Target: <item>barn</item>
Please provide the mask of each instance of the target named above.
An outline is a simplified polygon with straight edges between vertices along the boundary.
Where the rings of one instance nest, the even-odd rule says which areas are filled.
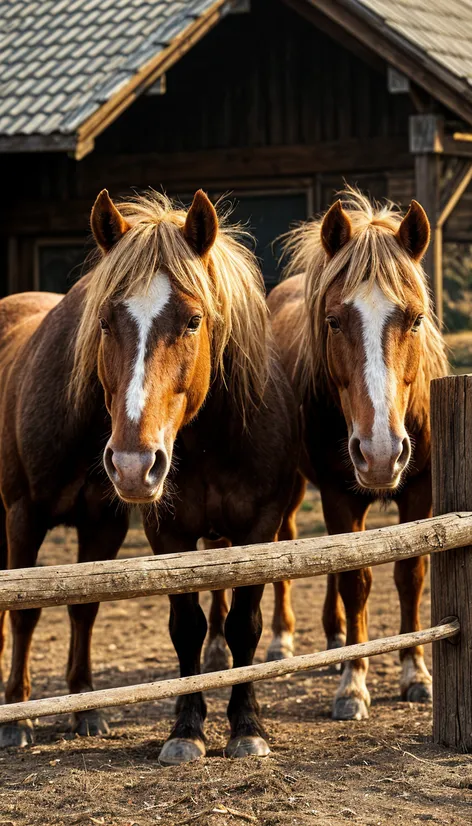
[[[442,262],[464,260],[472,240],[472,7],[460,0],[280,0],[0,0],[0,162],[4,209],[0,229],[0,293],[35,289],[65,291],[80,274],[90,244],[88,218],[96,193],[105,186],[115,198],[134,188],[162,188],[186,202],[198,186],[233,203],[235,216],[253,228],[268,288],[279,278],[277,237],[293,223],[325,208],[346,179],[377,197],[388,197],[405,205],[416,196],[428,210],[435,236],[425,264],[435,292],[437,312],[442,316]]]

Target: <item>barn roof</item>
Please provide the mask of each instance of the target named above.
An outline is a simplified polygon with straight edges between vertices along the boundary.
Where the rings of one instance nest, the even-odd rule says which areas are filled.
[[[55,149],[74,151],[79,158],[92,148],[94,137],[102,131],[140,94],[151,85],[240,0],[0,0],[0,151]],[[286,0],[293,8],[311,7],[324,14],[425,88],[468,122],[472,123],[472,0]]]
[[[179,46],[179,56],[208,30],[219,18],[219,10],[225,6],[224,0],[0,0],[0,135],[9,138],[33,136],[51,139],[47,141],[36,140],[37,148],[47,148],[55,143],[57,148],[74,148],[75,140],[67,141],[67,136],[72,136],[104,106],[120,99],[120,93],[133,86],[135,96],[152,83],[153,73],[162,74],[164,64],[172,64],[172,55]]]
[[[443,103],[468,123],[472,123],[472,0],[286,0],[290,5],[301,8],[305,6],[320,11],[368,48],[429,92],[432,96]]]
[[[360,4],[375,13],[391,32],[406,40],[459,78],[464,79],[472,88],[472,3],[468,0],[359,0]]]

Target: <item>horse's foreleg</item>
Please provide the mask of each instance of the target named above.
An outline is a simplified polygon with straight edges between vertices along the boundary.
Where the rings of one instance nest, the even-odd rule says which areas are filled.
[[[8,547],[8,564],[10,568],[30,567],[34,566],[39,549],[46,533],[46,529],[34,507],[27,500],[20,500],[8,509],[6,517],[6,532]],[[31,691],[31,685],[29,667],[29,657],[33,633],[40,616],[41,609],[28,609],[20,611],[10,611],[10,617],[13,641],[11,669],[5,691],[5,699],[7,703],[22,702],[29,698]],[[30,719],[19,722],[8,723],[0,726],[0,747],[30,745],[33,741],[33,725]]]
[[[274,609],[272,625],[273,637],[267,652],[267,661],[277,660],[292,656],[294,652],[294,644],[293,639],[295,628],[295,616],[292,608],[291,597],[291,580],[274,583]],[[298,534],[296,522],[297,511],[304,497],[307,483],[301,474],[297,474],[294,484],[291,500],[283,519],[277,538],[279,541],[296,539]]]
[[[200,674],[201,653],[207,630],[207,622],[203,611],[200,606],[198,593],[170,596],[169,632],[179,661],[181,677]],[[206,706],[202,692],[198,692],[178,697],[176,704],[176,721],[168,738],[161,749],[159,760],[163,765],[175,765],[196,760],[204,756],[206,752],[203,728],[206,715]],[[144,521],[144,528],[154,553],[159,554],[188,551],[196,546],[197,542],[195,537],[168,532],[161,528],[154,517],[147,515]]]
[[[232,603],[227,619],[225,627],[226,638],[233,656],[233,666],[237,668],[251,664],[262,632],[262,617],[260,606],[264,586],[251,586],[234,589]],[[243,757],[249,755],[266,756],[269,752],[260,718],[259,708],[252,682],[233,686],[227,712],[232,732],[224,754],[229,757]]]
[[[368,641],[367,608],[367,601],[371,586],[372,578],[371,568],[365,568],[356,571],[339,573],[339,591],[344,603],[346,613],[347,629],[346,644],[350,645]],[[346,663],[336,695],[333,706],[333,718],[339,720],[362,719],[368,717],[368,708],[370,704],[370,697],[366,684],[366,679],[368,668],[368,661],[365,657],[357,660]]]
[[[207,673],[226,669],[230,668],[230,658],[224,632],[225,621],[229,610],[229,607],[225,590],[212,591],[212,600],[209,618],[209,629],[208,640],[205,649],[203,671]]]
[[[229,652],[226,643],[224,630],[225,622],[229,608],[225,589],[213,591],[209,617],[208,630],[208,640],[205,649],[203,671],[210,672],[228,669],[230,665]],[[208,550],[227,547],[231,547],[231,542],[224,538],[213,540],[202,538],[197,541],[197,549],[202,550]]]
[[[348,645],[368,641],[367,616],[367,601],[371,586],[372,576],[370,567],[355,571],[342,573],[330,578],[328,585],[328,594],[330,601],[325,608],[325,629],[328,618],[327,607],[331,610],[330,618],[333,622],[333,613],[338,612],[338,626],[334,616],[333,629],[343,629],[343,615],[339,601],[339,594],[343,601],[346,618],[346,641]],[[333,707],[333,718],[342,720],[367,718],[370,699],[366,684],[368,662],[365,658],[346,663],[335,697]],[[366,516],[369,504],[364,498],[344,492],[325,488],[321,490],[323,508],[327,529],[330,534],[364,530]]]
[[[427,568],[427,559],[420,557],[395,562],[394,577],[400,600],[401,618],[400,634],[420,630],[419,609]],[[401,671],[400,686],[402,699],[412,702],[430,702],[432,698],[431,677],[425,664],[423,646],[418,646],[400,651]],[[408,482],[398,501],[400,522],[407,522],[428,517],[431,513],[431,489],[429,477]]]
[[[179,660],[181,677],[190,676],[200,673],[201,652],[207,629],[206,619],[198,601],[198,594],[186,594],[169,597],[171,606],[169,624],[170,635]],[[166,765],[174,765],[199,759],[206,754],[203,726],[206,715],[206,705],[202,693],[199,692],[178,697],[176,705],[177,718],[173,728],[159,755],[160,762]]]
[[[99,608],[99,602],[80,605],[69,605],[68,609],[71,629],[70,643],[66,677],[70,693],[79,693],[93,690],[91,655],[91,642],[93,627]],[[119,550],[128,530],[128,518],[125,513],[117,514],[115,508],[109,507],[102,510],[98,519],[86,512],[77,527],[79,549],[78,562],[95,561],[114,558]],[[108,723],[100,710],[88,710],[73,714],[72,721],[73,731],[82,736],[103,735],[109,733]]]
[[[327,586],[323,610],[322,620],[327,642],[327,649],[334,649],[344,646],[346,641],[346,618],[343,603],[339,592],[338,579],[337,574],[329,574],[327,578]],[[340,667],[336,666],[335,670],[339,671]]]

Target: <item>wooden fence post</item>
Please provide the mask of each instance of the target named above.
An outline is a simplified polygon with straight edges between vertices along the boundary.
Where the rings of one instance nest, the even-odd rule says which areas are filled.
[[[459,618],[461,632],[458,640],[433,643],[433,738],[435,742],[466,752],[472,751],[472,547],[466,547],[431,556],[431,581],[432,625],[453,614]],[[442,377],[431,383],[433,509],[435,514],[472,509],[472,375]]]

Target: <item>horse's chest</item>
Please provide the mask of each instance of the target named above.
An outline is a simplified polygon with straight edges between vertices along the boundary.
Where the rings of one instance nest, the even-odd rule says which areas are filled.
[[[237,474],[230,471],[216,472],[213,467],[201,467],[188,470],[181,482],[180,498],[182,503],[179,516],[185,521],[188,530],[202,531],[202,535],[208,536],[212,534],[227,535],[237,526],[252,521],[254,514],[254,497]]]

